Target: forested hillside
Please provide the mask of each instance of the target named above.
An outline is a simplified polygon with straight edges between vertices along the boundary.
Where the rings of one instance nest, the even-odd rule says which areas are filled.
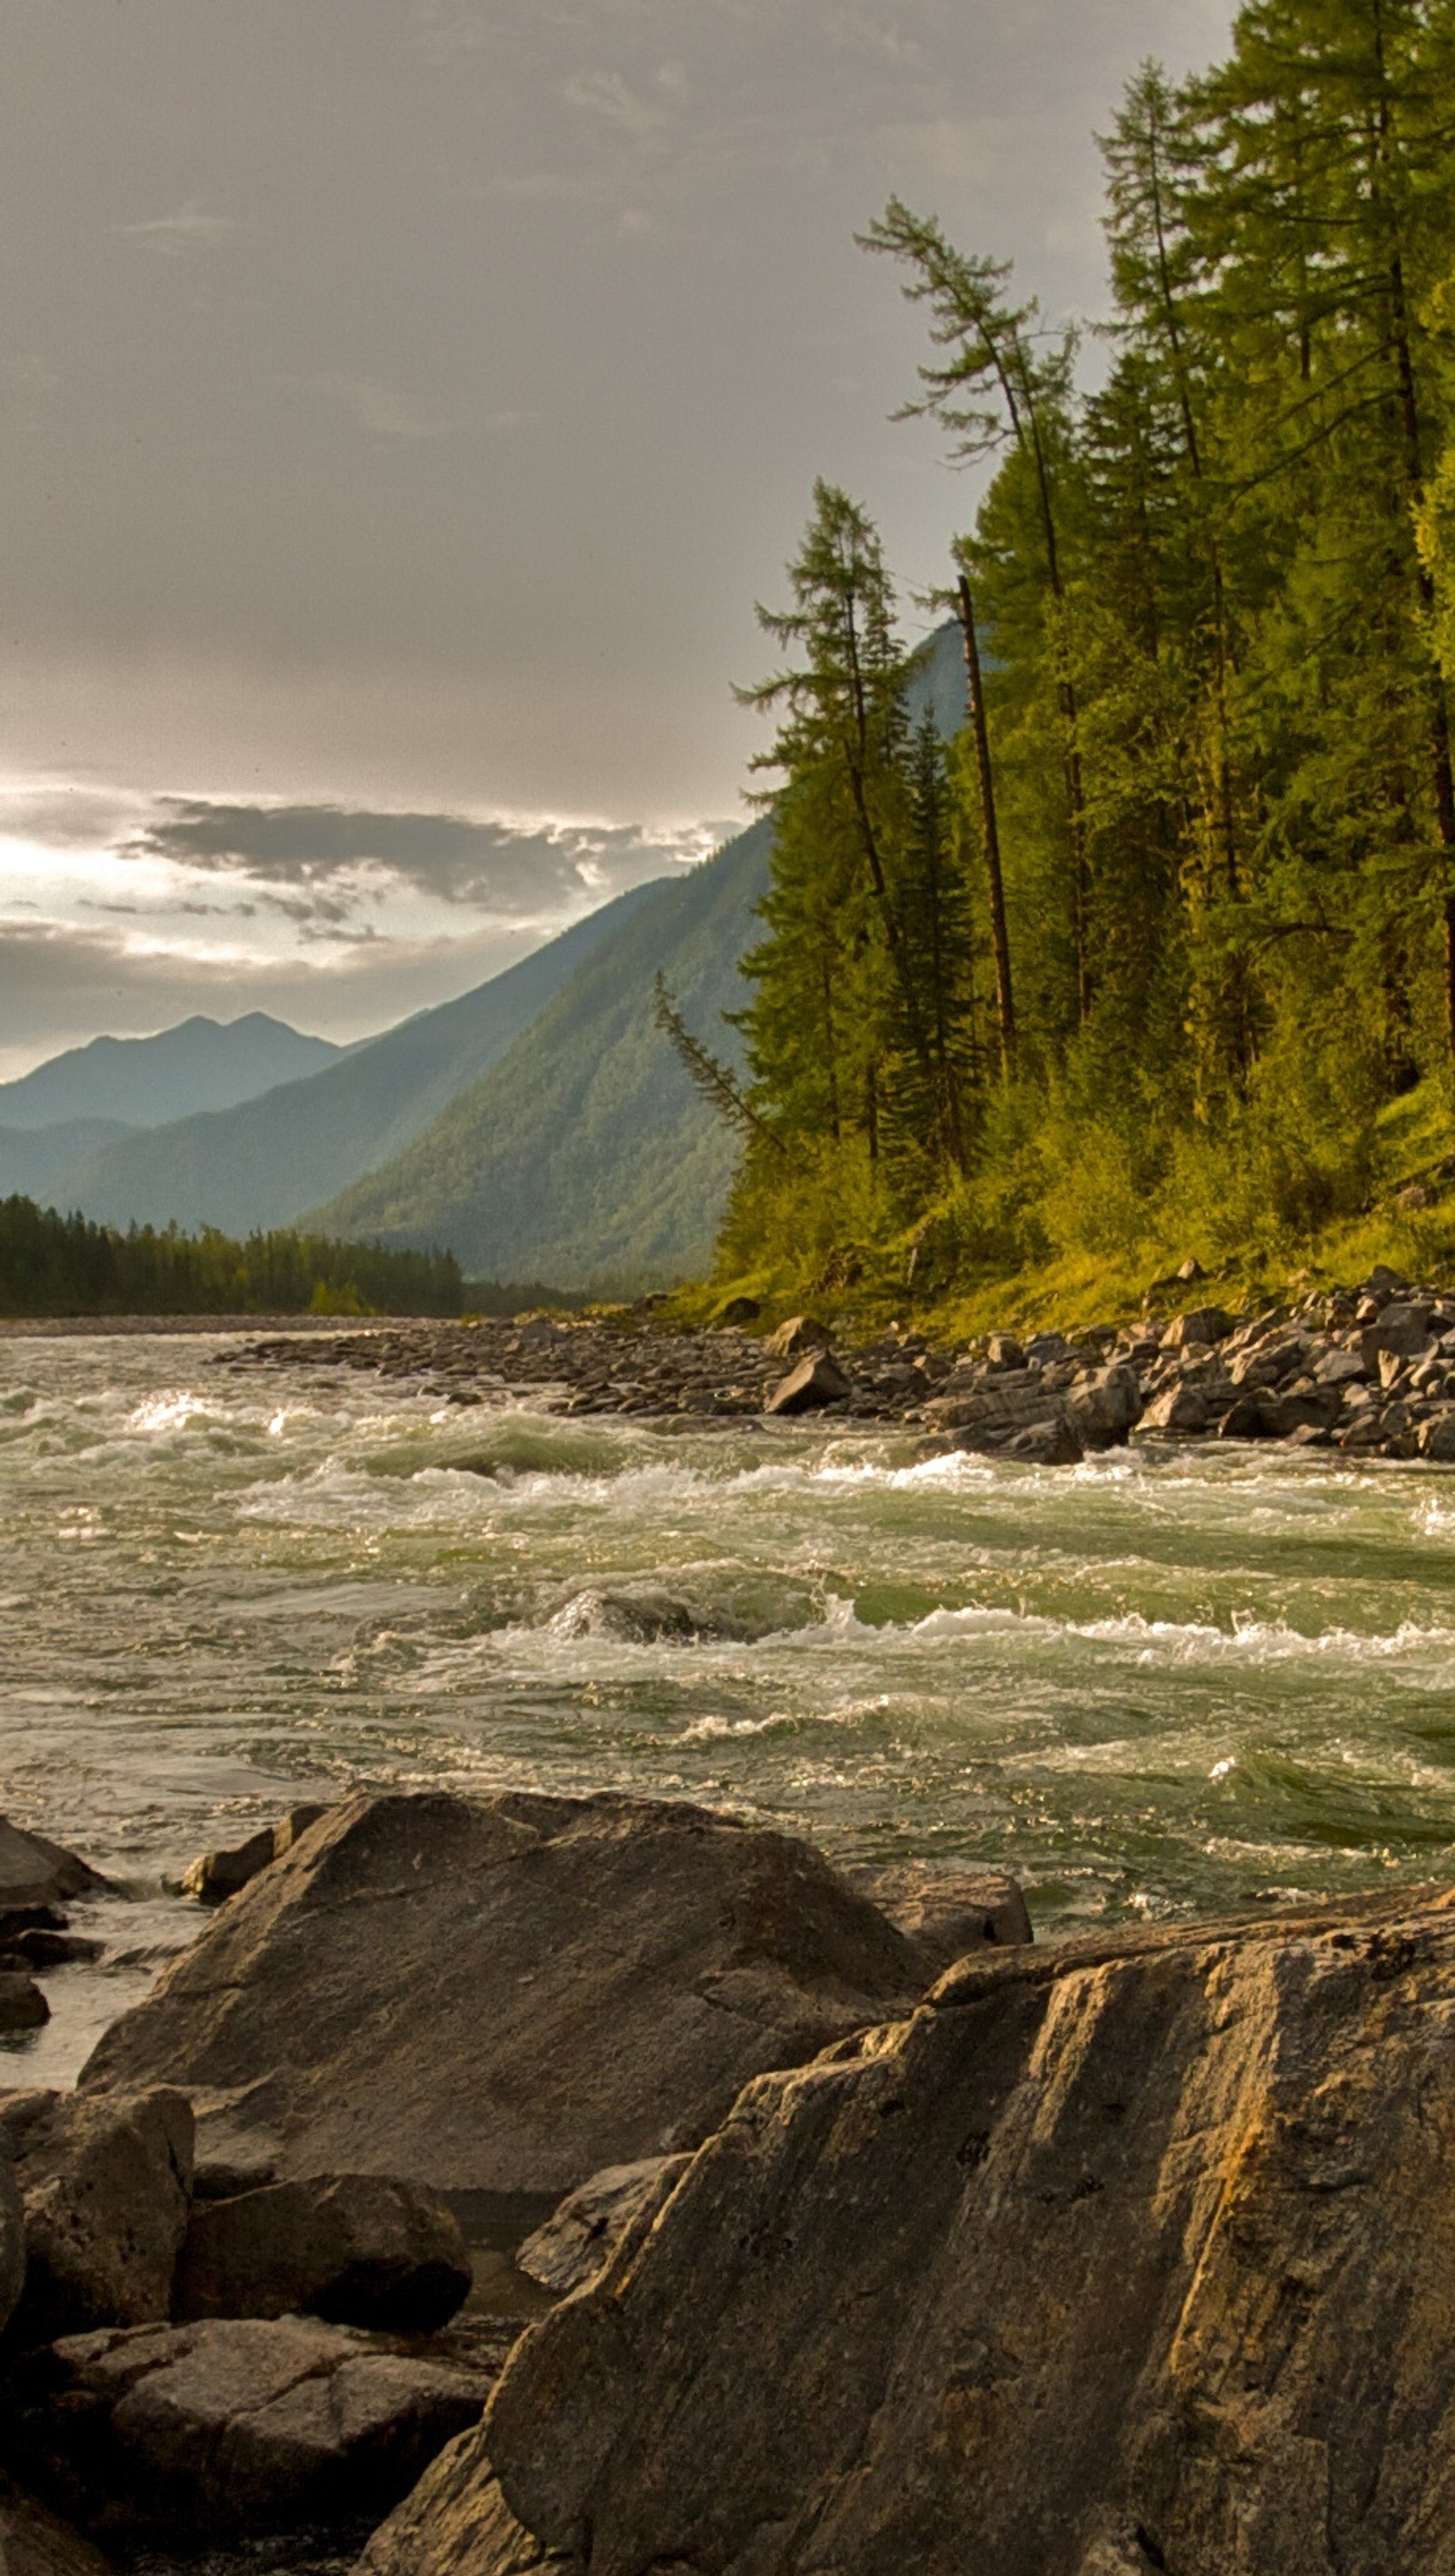
[[[955,245],[933,217],[894,199],[863,238],[924,319],[924,360],[904,406],[955,460],[993,464],[974,526],[947,540],[945,590],[982,658],[981,719],[946,749],[904,715],[908,652],[873,524],[858,503],[825,484],[770,632],[778,666],[750,697],[777,721],[765,763],[778,821],[772,884],[747,972],[746,1084],[730,1110],[745,1141],[720,1263],[833,1285],[872,1275],[960,1280],[1082,1254],[1292,1247],[1368,1203],[1394,1105],[1436,1158],[1449,1147],[1455,1051],[1455,808],[1447,690],[1455,655],[1455,10],[1440,0],[1256,0],[1240,12],[1228,61],[1178,89],[1144,65],[1104,143],[1115,332],[1095,372],[987,247]]]
[[[0,1316],[328,1313],[459,1314],[462,1300],[461,1273],[451,1256],[433,1251],[392,1251],[290,1231],[257,1232],[242,1243],[212,1231],[199,1236],[132,1227],[125,1232],[54,1211],[16,1194],[0,1200]]]

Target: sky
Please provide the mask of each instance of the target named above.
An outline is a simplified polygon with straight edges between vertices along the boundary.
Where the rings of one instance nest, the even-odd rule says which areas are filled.
[[[263,1008],[334,1038],[352,1038],[477,984],[625,885],[690,865],[745,820],[741,791],[763,728],[731,695],[771,663],[753,603],[776,603],[820,473],[868,505],[905,592],[934,583],[975,492],[939,461],[933,429],[888,417],[913,386],[923,323],[852,238],[896,191],[968,249],[1009,257],[1050,318],[1105,311],[1097,146],[1125,79],[1148,53],[1178,72],[1223,50],[1227,0],[242,0],[4,0],[0,48],[0,1080],[84,1038]]]

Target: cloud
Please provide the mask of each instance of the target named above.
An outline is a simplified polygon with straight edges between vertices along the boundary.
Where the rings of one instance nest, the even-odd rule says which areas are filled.
[[[236,219],[204,209],[199,200],[191,200],[167,214],[147,220],[112,226],[114,234],[138,242],[159,254],[175,258],[192,249],[213,246],[230,239],[244,228]]]
[[[706,823],[658,833],[642,826],[554,820],[524,822],[428,812],[374,812],[336,805],[247,805],[178,798],[165,800],[124,846],[122,854],[247,880],[276,905],[294,904],[291,919],[353,918],[389,892],[407,891],[504,919],[547,921],[700,859],[735,827]],[[338,911],[324,915],[324,898]]]
[[[573,74],[563,85],[563,94],[571,105],[604,118],[628,134],[642,136],[660,129],[666,122],[665,112],[631,90],[625,80],[617,73],[602,70]]]

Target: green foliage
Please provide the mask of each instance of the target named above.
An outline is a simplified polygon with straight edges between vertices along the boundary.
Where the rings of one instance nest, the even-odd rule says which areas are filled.
[[[984,653],[986,713],[1017,1021],[1014,1063],[988,1044],[994,977],[981,770],[967,732],[943,756],[905,730],[906,657],[871,521],[820,485],[784,616],[764,621],[798,659],[750,697],[790,713],[768,758],[780,771],[777,850],[745,1018],[753,1107],[789,1156],[790,1178],[748,1143],[723,1236],[720,1268],[921,1282],[1178,1256],[1286,1264],[1302,1246],[1363,1225],[1389,1171],[1389,1108],[1413,1092],[1448,1109],[1455,1072],[1455,803],[1446,684],[1455,670],[1455,358],[1448,276],[1455,233],[1455,0],[1244,0],[1226,62],[1179,87],[1143,64],[1103,145],[1114,325],[1103,382],[1078,392],[1075,332],[1049,332],[1003,261],[961,250],[896,197],[863,242],[894,261],[931,343],[905,414],[937,425],[951,459],[994,464],[972,531],[947,536],[947,559],[968,578]],[[852,721],[859,663],[872,674],[867,721]]]
[[[0,1313],[17,1316],[246,1313],[399,1314],[458,1314],[462,1305],[459,1267],[450,1253],[394,1250],[290,1231],[255,1233],[241,1243],[212,1230],[196,1236],[133,1226],[124,1232],[14,1196],[0,1202]]]

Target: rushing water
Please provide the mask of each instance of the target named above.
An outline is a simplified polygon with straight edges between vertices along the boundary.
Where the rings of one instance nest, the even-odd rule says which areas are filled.
[[[691,1797],[806,1830],[842,1859],[929,1856],[1006,1865],[1024,1881],[1039,1931],[1275,1900],[1455,1870],[1455,1482],[1439,1470],[1232,1448],[1133,1449],[1057,1471],[922,1454],[920,1437],[744,1424],[712,1429],[447,1408],[417,1390],[323,1369],[229,1372],[224,1338],[0,1339],[0,1807],[84,1851],[130,1892],[88,1913],[112,1946],[103,1970],[48,1977],[55,2022],[21,2049],[26,2082],[69,2075],[92,2032],[133,1998],[197,1919],[168,1886],[198,1849],[238,1839],[295,1802],[368,1785],[615,1787]]]

